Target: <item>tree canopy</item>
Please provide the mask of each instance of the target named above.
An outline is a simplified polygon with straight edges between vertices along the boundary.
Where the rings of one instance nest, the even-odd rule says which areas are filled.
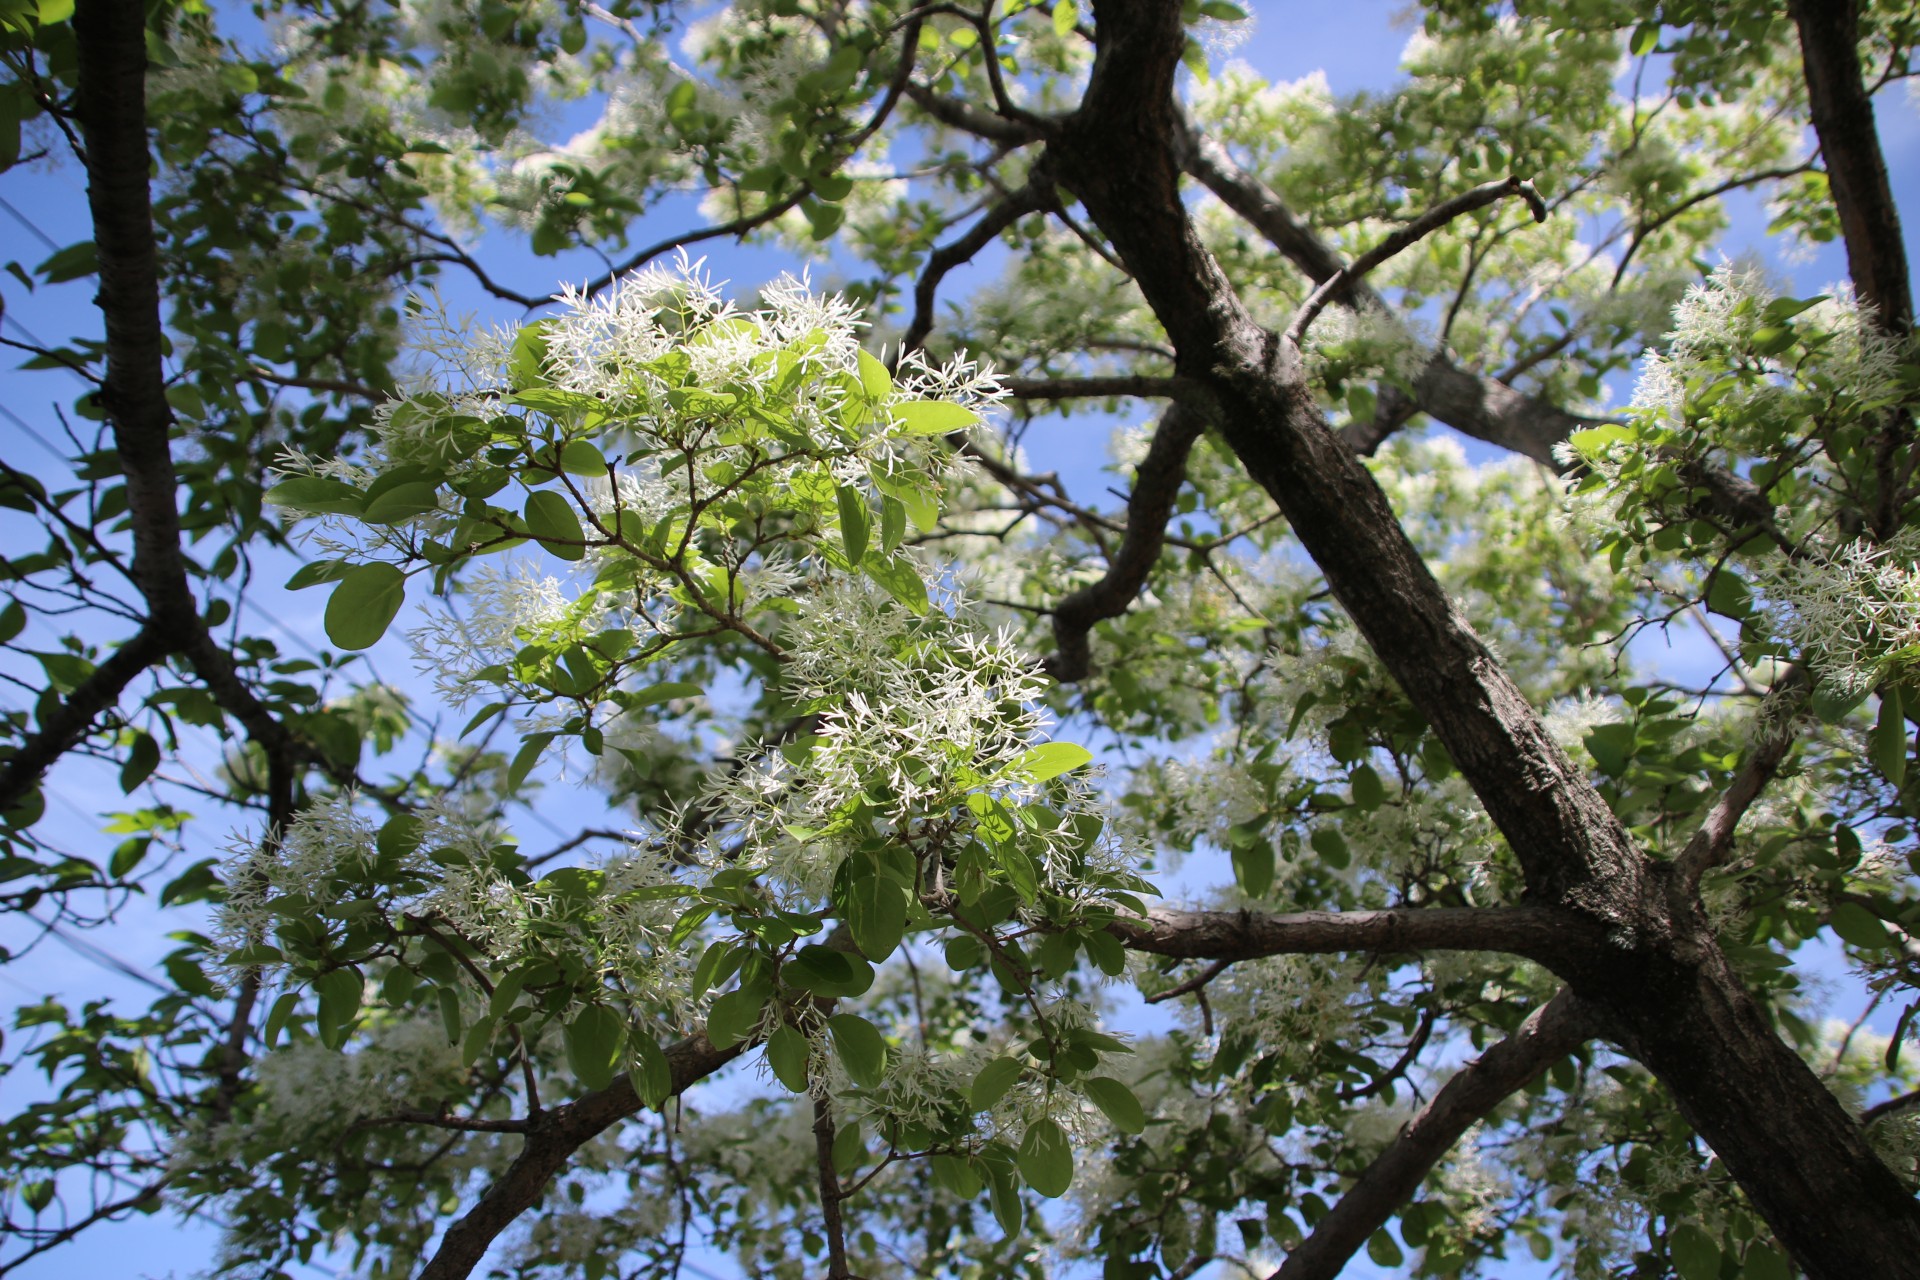
[[[869,1],[324,0],[0,0],[0,169],[84,176],[91,222],[41,263],[9,262],[4,300],[83,280],[98,306],[90,337],[0,336],[60,407],[59,469],[6,450],[0,725],[0,892],[10,985],[34,987],[37,948],[142,917],[175,931],[150,1004],[51,996],[18,1004],[5,1038],[0,1275],[44,1266],[89,1229],[155,1211],[218,1221],[221,1273],[289,1277],[317,1258],[374,1277],[669,1277],[725,1255],[756,1277],[1335,1277],[1358,1258],[1414,1276],[1566,1275],[1765,1280],[1920,1276],[1920,836],[1920,450],[1911,275],[1874,112],[1901,109],[1920,17],[1898,1],[1438,0],[1415,8],[1398,83],[1348,97],[1234,61],[1249,15],[1229,0]],[[1808,297],[1717,251],[1732,201],[1761,199],[1782,241],[1843,246],[1848,280]],[[1678,628],[1718,656],[1698,673],[1650,665],[1635,637]],[[1819,975],[1839,967],[1893,1028],[1831,1022]],[[737,285],[698,255],[744,241],[792,272]],[[1048,443],[1092,420],[1112,432],[1107,474]],[[53,835],[69,787],[94,829]],[[417,678],[375,674],[374,648],[411,657]]]

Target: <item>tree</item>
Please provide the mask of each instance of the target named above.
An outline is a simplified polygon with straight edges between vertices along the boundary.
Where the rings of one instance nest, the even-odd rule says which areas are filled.
[[[707,1238],[756,1275],[1043,1275],[1065,1241],[1113,1275],[1337,1275],[1357,1253],[1425,1275],[1491,1274],[1522,1244],[1574,1275],[1893,1277],[1920,1274],[1912,1025],[1920,960],[1910,723],[1920,720],[1912,299],[1873,95],[1909,74],[1918,21],[1902,4],[1432,3],[1395,92],[1336,101],[1313,81],[1275,86],[1211,53],[1246,15],[1229,3],[751,4],[693,12],[631,4],[268,5],[245,16],[196,4],[4,0],[0,161],[82,166],[94,226],[18,282],[96,280],[104,337],[26,351],[29,366],[80,376],[71,474],[52,483],[6,460],[4,499],[45,535],[8,552],[5,910],[52,930],[109,922],[137,896],[185,928],[151,1008],[23,1006],[10,1068],[43,1067],[52,1090],[6,1120],[7,1271],[130,1212],[217,1212],[235,1273],[273,1274],[332,1249],[374,1275],[669,1275]],[[1844,242],[1851,289],[1803,299],[1709,253],[1735,192],[1763,192],[1781,235]],[[1031,469],[1024,450],[1059,412],[1119,413],[1123,510]],[[787,279],[735,300],[673,250],[733,236],[832,261],[839,295]],[[112,762],[131,797],[99,851],[64,852],[44,834],[48,788],[87,760]],[[585,773],[620,812],[532,853],[508,834],[546,759]],[[1900,1022],[1890,1039],[1821,1029],[1801,993],[1807,945],[1823,939]],[[290,586],[326,592],[321,659],[294,658],[246,621],[249,580],[303,553]],[[535,256],[599,250],[608,269],[554,300],[510,288],[472,246],[485,226],[524,232]],[[413,640],[460,732],[354,664],[413,600]],[[1725,659],[1697,688],[1635,669],[1625,640],[1688,619]],[[526,310],[492,330],[435,309],[435,280]],[[699,228],[633,251],[638,219],[697,200]],[[1000,279],[956,302],[945,278],[999,245]],[[1609,411],[1603,386],[1648,348],[1631,406]],[[568,103],[598,118],[563,146],[540,121]],[[224,743],[216,776],[192,768],[192,729]],[[1469,466],[1459,435],[1509,456]]]

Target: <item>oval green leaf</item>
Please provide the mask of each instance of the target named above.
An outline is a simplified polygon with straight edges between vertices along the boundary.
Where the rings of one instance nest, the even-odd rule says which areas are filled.
[[[1022,1176],[1035,1191],[1046,1198],[1058,1198],[1072,1185],[1073,1161],[1070,1142],[1064,1130],[1054,1121],[1043,1118],[1030,1125],[1017,1151],[1017,1163]]]
[[[562,560],[577,561],[584,557],[585,551],[582,527],[572,505],[564,495],[552,490],[539,490],[529,495],[524,512],[527,529],[550,552]]]
[[[974,1112],[989,1111],[1004,1098],[1020,1077],[1024,1069],[1021,1063],[1013,1058],[997,1057],[981,1069],[970,1086],[969,1105]]]
[[[902,432],[911,435],[943,434],[971,427],[980,422],[979,415],[969,408],[949,402],[930,400],[913,400],[889,406],[888,411]]]
[[[617,1075],[625,1029],[623,1021],[615,1011],[603,1005],[591,1004],[580,1010],[564,1027],[564,1039],[569,1067],[587,1088],[595,1090],[607,1087]]]
[[[805,1093],[809,1082],[808,1073],[809,1044],[806,1037],[789,1025],[781,1024],[767,1039],[765,1053],[769,1065],[775,1076],[786,1088],[795,1093]]]
[[[1097,1076],[1086,1080],[1083,1086],[1088,1097],[1118,1130],[1128,1134],[1138,1134],[1146,1128],[1143,1107],[1129,1087],[1113,1077]]]
[[[857,1085],[870,1088],[878,1085],[883,1077],[887,1058],[885,1042],[879,1031],[863,1018],[853,1014],[836,1014],[827,1021],[836,1052],[852,1081]]]
[[[342,577],[329,598],[324,617],[324,627],[329,640],[342,650],[363,650],[378,642],[397,615],[405,597],[406,575],[396,566],[382,562],[359,565]]]
[[[1032,748],[1017,760],[1014,767],[1035,782],[1042,782],[1086,765],[1094,758],[1086,747],[1066,742],[1050,742]]]

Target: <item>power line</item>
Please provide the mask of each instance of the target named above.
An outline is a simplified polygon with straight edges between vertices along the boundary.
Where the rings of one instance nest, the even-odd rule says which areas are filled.
[[[25,215],[4,198],[0,198],[0,208],[10,215],[24,226],[50,250],[57,252],[61,247]]]

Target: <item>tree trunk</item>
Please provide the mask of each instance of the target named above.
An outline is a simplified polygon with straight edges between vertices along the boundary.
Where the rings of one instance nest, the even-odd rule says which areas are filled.
[[[1327,427],[1294,348],[1253,320],[1199,239],[1178,192],[1180,119],[1173,84],[1185,38],[1179,6],[1160,0],[1096,0],[1097,57],[1082,106],[1051,141],[1048,159],[1119,253],[1178,351],[1177,371],[1212,392],[1211,418],[1252,479],[1268,491],[1375,653],[1427,718],[1518,857],[1532,902],[1568,909],[1603,929],[1607,945],[1556,970],[1611,1026],[1610,1036],[1657,1075],[1813,1280],[1920,1280],[1920,1207],[1874,1154],[1858,1126],[1767,1021],[1719,950],[1691,900],[1670,901],[1667,871],[1640,851],[1584,775],[1550,739],[1525,697],[1433,579],[1370,473]]]

